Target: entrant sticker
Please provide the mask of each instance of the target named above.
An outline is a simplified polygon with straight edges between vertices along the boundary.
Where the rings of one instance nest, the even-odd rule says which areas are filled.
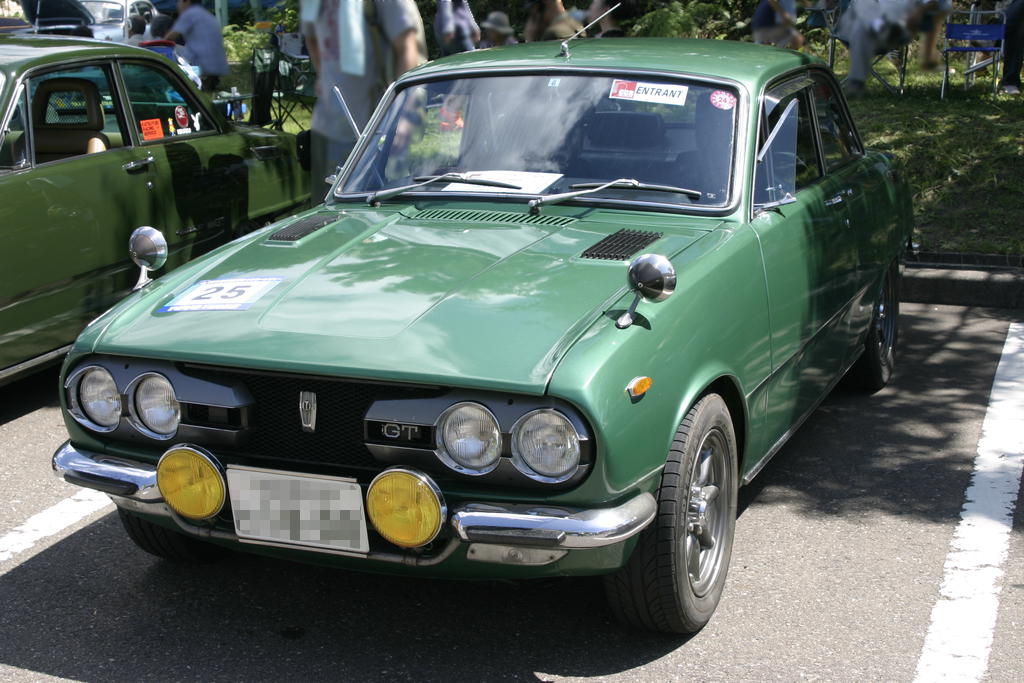
[[[153,140],[165,137],[163,130],[161,119],[150,119],[140,120],[139,125],[143,140]]]
[[[680,106],[685,105],[688,86],[657,83],[630,81],[614,79],[609,96],[612,99],[621,99]]]
[[[212,311],[245,310],[284,279],[280,277],[266,277],[262,278],[228,278],[205,280],[196,283],[159,309],[158,312]]]

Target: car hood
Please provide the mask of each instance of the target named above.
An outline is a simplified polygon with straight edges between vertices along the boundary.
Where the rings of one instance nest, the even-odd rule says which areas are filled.
[[[635,228],[652,214],[590,211],[587,218],[450,209],[429,211],[350,208],[344,211],[321,209],[275,225],[178,270],[148,287],[107,322],[92,347],[99,352],[296,372],[498,388],[542,394],[556,364],[576,339],[626,294],[626,260],[598,260],[580,257],[584,250],[626,225]],[[213,287],[231,288],[241,278],[263,278],[265,293],[235,310],[173,310],[184,300],[201,309],[211,299],[195,300]],[[662,237],[643,250],[673,256],[708,233],[719,221],[673,217]],[[297,229],[307,221],[324,226],[295,241],[282,240],[280,233]]]
[[[93,17],[89,11],[76,0],[21,0],[21,4],[26,20],[33,24],[37,22],[37,16],[40,22],[51,22],[55,20],[66,20],[71,19],[80,20],[88,25],[95,23]]]

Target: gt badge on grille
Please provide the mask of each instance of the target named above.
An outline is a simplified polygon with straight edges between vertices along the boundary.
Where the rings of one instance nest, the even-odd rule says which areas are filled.
[[[299,409],[301,422],[303,431],[311,433],[315,431],[317,414],[316,393],[309,391],[300,391]]]

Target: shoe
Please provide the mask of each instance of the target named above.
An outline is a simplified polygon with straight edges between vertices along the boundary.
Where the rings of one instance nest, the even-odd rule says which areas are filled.
[[[1016,96],[1021,94],[1020,87],[1015,85],[1004,85],[1001,89],[1002,94],[1012,95]]]
[[[843,84],[847,99],[853,99],[858,98],[864,95],[866,89],[864,81],[848,80]]]

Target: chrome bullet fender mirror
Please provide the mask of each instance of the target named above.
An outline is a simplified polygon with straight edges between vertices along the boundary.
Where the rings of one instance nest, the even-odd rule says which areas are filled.
[[[617,319],[616,326],[620,329],[624,329],[633,324],[637,306],[642,299],[651,303],[663,301],[674,292],[676,284],[676,272],[670,261],[666,257],[656,254],[643,254],[633,260],[630,264],[627,275],[630,288],[635,292],[635,297],[625,313]]]
[[[168,255],[168,247],[166,239],[160,231],[152,227],[143,226],[134,230],[129,240],[129,251],[132,261],[140,267],[140,276],[132,291],[140,289],[150,282],[149,272],[161,268],[166,262]]]

